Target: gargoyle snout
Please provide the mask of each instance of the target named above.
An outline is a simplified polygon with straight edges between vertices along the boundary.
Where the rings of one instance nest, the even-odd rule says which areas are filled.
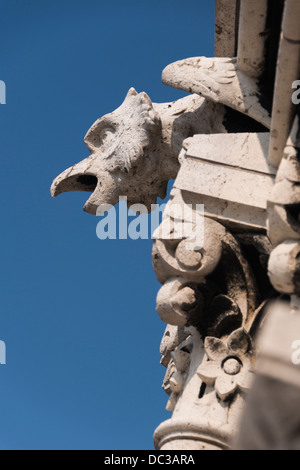
[[[60,174],[53,182],[51,186],[51,194],[53,198],[60,194],[65,192],[74,191],[82,191],[93,192],[97,185],[97,177],[92,170],[92,172],[88,172],[88,164],[87,159],[67,169]]]
[[[117,178],[112,175],[108,172],[99,168],[99,162],[88,157],[88,158],[62,172],[53,182],[51,188],[51,194],[53,198],[64,192],[77,191],[83,191],[92,193],[84,206],[84,210],[91,214],[96,214],[98,206],[105,204],[110,204],[115,205],[118,201]]]

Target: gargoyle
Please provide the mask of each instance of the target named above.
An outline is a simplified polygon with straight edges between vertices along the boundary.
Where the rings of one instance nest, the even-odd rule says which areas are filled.
[[[104,204],[118,204],[120,196],[126,196],[128,206],[136,203],[145,205],[149,212],[157,197],[165,198],[168,181],[175,178],[179,169],[178,155],[181,149],[183,140],[195,134],[221,133],[226,132],[223,123],[225,109],[223,105],[207,101],[197,95],[191,95],[170,103],[153,103],[146,93],[137,93],[132,87],[121,106],[113,112],[102,117],[94,123],[85,136],[84,141],[91,153],[89,157],[61,173],[54,181],[51,188],[51,193],[54,197],[61,193],[69,191],[84,191],[93,192],[83,209],[88,213],[95,214],[99,205]]]

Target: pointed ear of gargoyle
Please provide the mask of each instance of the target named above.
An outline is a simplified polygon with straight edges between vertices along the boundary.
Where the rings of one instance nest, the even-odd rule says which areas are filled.
[[[145,92],[139,93],[132,87],[128,92],[121,106],[111,113],[104,116],[96,121],[89,130],[84,140],[91,153],[89,157],[60,174],[54,181],[51,188],[52,197],[67,191],[87,191],[93,193],[83,209],[95,215],[97,206],[101,204],[116,204],[120,196],[128,196],[128,199],[134,200],[139,199],[139,190],[141,193],[139,202],[143,203],[144,192],[148,184],[153,184],[158,165],[157,156],[151,156],[151,148],[155,149],[157,139],[161,137],[161,123],[159,115],[155,111],[150,98]]]
[[[161,121],[157,112],[155,111],[151,100],[145,92],[137,93],[134,88],[130,88],[121,106],[111,113],[104,116],[96,121],[91,127],[85,136],[84,141],[91,153],[97,153],[102,150],[101,156],[103,163],[106,163],[106,168],[110,171],[120,170],[128,173],[132,167],[144,156],[145,150],[153,144],[155,136],[161,132]]]
[[[126,96],[125,99],[131,96],[137,96],[138,94],[138,93],[135,89],[134,87],[131,87],[128,91]]]

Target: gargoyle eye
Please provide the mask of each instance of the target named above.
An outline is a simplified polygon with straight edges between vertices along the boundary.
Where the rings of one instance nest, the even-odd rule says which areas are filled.
[[[112,137],[115,132],[115,130],[111,127],[105,127],[100,133],[100,139],[103,141]]]
[[[111,140],[112,139],[115,132],[115,128],[111,126],[106,126],[101,129],[102,130],[96,130],[98,131],[94,132],[90,139],[90,143],[95,147],[99,147],[105,144]]]

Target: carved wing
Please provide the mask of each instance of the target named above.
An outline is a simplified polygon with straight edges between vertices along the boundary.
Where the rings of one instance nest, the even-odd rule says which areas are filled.
[[[163,70],[162,77],[163,83],[172,87],[184,90],[190,93],[196,93],[214,102],[221,103],[249,116],[264,125],[265,127],[270,128],[271,121],[269,113],[260,103],[260,94],[258,80],[245,75],[237,69],[237,58],[215,58],[195,57],[178,61],[169,65]]]

